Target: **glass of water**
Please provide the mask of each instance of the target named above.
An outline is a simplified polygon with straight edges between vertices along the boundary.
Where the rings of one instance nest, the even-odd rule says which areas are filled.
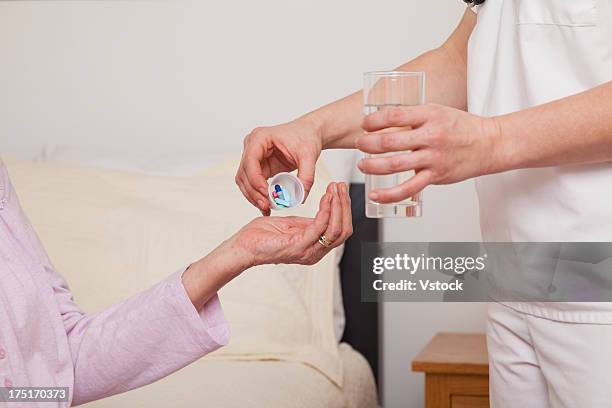
[[[425,72],[381,71],[379,72],[369,72],[364,74],[364,111],[365,115],[391,107],[421,105],[425,103]],[[381,204],[370,200],[367,195],[373,190],[392,187],[400,184],[414,176],[415,171],[407,171],[389,175],[366,175],[366,217],[371,218],[402,217],[418,217],[422,215],[422,202],[420,193],[396,203]],[[403,154],[407,152],[391,152],[389,153],[371,155],[366,153],[367,158],[374,157],[391,156],[399,154]],[[398,131],[397,127],[387,131]]]

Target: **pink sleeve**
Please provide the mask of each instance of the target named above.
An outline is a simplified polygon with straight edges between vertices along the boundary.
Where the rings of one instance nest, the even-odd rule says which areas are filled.
[[[42,264],[60,314],[68,341],[74,373],[73,406],[130,390],[151,383],[183,367],[226,344],[229,338],[229,331],[217,295],[207,302],[200,312],[193,306],[182,284],[182,269],[151,288],[127,300],[98,313],[84,314],[75,303],[66,281],[57,273],[31,225],[18,206],[18,218],[28,249]]]
[[[99,313],[84,315],[78,310],[66,285],[60,277],[62,283],[54,288],[66,330],[73,360],[74,374],[73,404],[77,405],[130,390],[150,383],[162,378],[226,344],[229,337],[228,327],[223,315],[218,297],[214,296],[199,313],[189,299],[181,281],[183,269],[148,290],[136,296]]]

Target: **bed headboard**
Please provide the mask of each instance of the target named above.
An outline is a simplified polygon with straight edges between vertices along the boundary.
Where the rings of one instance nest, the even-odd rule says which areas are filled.
[[[362,302],[361,297],[360,275],[361,261],[361,251],[362,243],[379,241],[379,220],[365,218],[365,188],[363,183],[355,183],[350,185],[350,195],[352,203],[353,229],[353,235],[346,241],[344,253],[340,265],[341,286],[346,319],[346,324],[342,341],[348,343],[355,349],[365,356],[371,367],[378,384],[379,350],[379,304]]]

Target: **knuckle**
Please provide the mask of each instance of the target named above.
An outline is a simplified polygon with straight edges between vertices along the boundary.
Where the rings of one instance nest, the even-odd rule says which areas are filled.
[[[401,121],[404,116],[404,112],[402,108],[400,107],[394,107],[387,110],[387,118],[389,122],[394,123]]]
[[[352,228],[349,228],[343,233],[340,241],[343,243],[349,238],[352,234],[353,233]]]
[[[439,165],[444,164],[443,159],[444,159],[442,153],[438,150],[430,149],[427,153],[423,159],[435,165]]]
[[[450,174],[450,169],[446,166],[442,166],[436,170],[430,177],[430,182],[435,183],[442,183],[446,180],[447,180]]]
[[[303,184],[305,189],[308,190],[311,188],[314,183],[314,175],[305,175],[307,176],[302,176],[302,184]]]
[[[256,127],[251,131],[251,135],[256,136],[261,135],[259,134],[263,133],[266,128],[264,127]]]
[[[417,160],[416,158],[415,164],[418,168],[422,168],[429,167],[439,162],[440,158],[441,160],[440,154],[438,151],[431,149],[423,149],[420,156]]]
[[[265,127],[256,127],[246,136],[244,140],[244,144],[246,145],[252,142],[257,139],[262,137],[265,131]]]
[[[442,178],[441,175],[441,171],[438,167],[434,169],[430,169],[432,170],[426,175],[425,180],[429,183],[437,183]]]
[[[428,136],[429,144],[432,146],[440,146],[444,141],[446,136],[445,131],[443,128],[437,128],[435,129],[430,129],[429,128],[427,138]]]
[[[436,133],[435,129],[430,126],[425,126],[422,128],[423,134],[423,139],[427,144],[431,144],[431,141],[435,138],[434,134]]]
[[[430,119],[437,119],[441,118],[444,114],[444,110],[442,106],[435,104],[431,104],[427,105],[427,108]]]
[[[402,158],[398,155],[391,157],[389,163],[389,168],[390,170],[395,172],[400,170],[403,164],[403,162]]]
[[[385,150],[387,150],[392,149],[395,145],[395,139],[394,135],[389,133],[390,134],[385,134],[381,136],[381,148]]]
[[[424,182],[427,184],[433,184],[437,183],[440,179],[438,173],[435,169],[431,169],[425,172]]]
[[[444,156],[441,152],[436,152],[432,154],[434,159],[433,161],[434,165],[431,166],[430,171],[426,175],[436,176],[437,177],[442,176],[450,171],[450,166],[447,160],[444,160]]]

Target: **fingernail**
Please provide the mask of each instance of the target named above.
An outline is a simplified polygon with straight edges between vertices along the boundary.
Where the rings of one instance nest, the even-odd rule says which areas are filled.
[[[335,193],[339,192],[338,191],[337,183],[333,183],[332,186],[332,191]]]
[[[347,184],[343,182],[339,185],[341,185],[341,189],[343,193],[346,193],[348,191]]]
[[[265,206],[264,202],[261,200],[257,200],[257,204],[259,208],[263,211]]]
[[[360,170],[364,167],[363,166],[365,159],[361,159],[361,161],[360,159],[357,165]]]
[[[370,192],[372,193],[369,193],[369,198],[374,201],[376,201],[380,198],[379,197],[378,193],[374,192]]]

